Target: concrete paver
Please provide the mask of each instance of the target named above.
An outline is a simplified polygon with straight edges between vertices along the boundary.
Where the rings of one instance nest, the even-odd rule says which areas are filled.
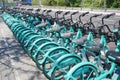
[[[27,55],[23,50],[21,46],[18,42],[17,39],[16,41],[12,33],[8,27],[2,20],[0,17],[0,80],[47,80],[44,76],[41,71],[39,71],[35,64]]]

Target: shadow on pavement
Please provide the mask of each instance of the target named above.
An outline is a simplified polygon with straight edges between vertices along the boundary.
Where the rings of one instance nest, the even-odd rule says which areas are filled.
[[[10,70],[4,75],[6,76],[4,77],[9,76],[14,73],[14,69],[15,70],[19,73],[22,74],[26,74],[26,76],[24,76],[29,78],[25,79],[27,78],[19,79],[22,80],[32,80],[39,79],[39,80],[43,79],[45,80],[43,76],[42,77],[42,73],[36,68],[36,66],[33,61],[29,61],[31,60],[23,50],[21,46],[18,42],[17,40],[10,38],[3,38],[5,39],[1,39],[0,42],[0,66],[1,64],[0,68],[0,72],[2,72],[6,70]],[[0,73],[1,76],[3,74],[1,73]],[[13,63],[15,64],[12,64]]]

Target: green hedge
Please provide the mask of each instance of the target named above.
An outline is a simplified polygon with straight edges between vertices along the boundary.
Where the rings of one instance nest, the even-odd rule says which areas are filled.
[[[70,6],[74,7],[78,7],[82,6],[81,1],[83,0],[42,0],[42,4],[45,5],[52,6],[56,6],[57,5],[57,1],[60,1],[58,2],[59,6],[67,6],[72,7]],[[88,0],[84,0],[84,6],[87,7],[91,7],[92,1],[93,1],[94,7],[95,8],[103,8],[104,6],[104,2],[105,0]],[[106,0],[106,5],[107,3],[107,8],[120,8],[120,0]]]

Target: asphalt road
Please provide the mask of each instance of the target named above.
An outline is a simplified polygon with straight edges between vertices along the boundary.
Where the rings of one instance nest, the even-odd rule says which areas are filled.
[[[102,21],[102,17],[106,15],[107,14],[115,13],[115,15],[110,17],[111,18],[105,19],[105,23],[109,25],[112,30],[114,25],[116,26],[120,26],[120,22],[119,24],[120,18],[120,10],[118,9],[112,9],[114,10],[110,9],[106,10],[106,11],[103,9],[93,9],[91,12],[91,9],[87,8],[83,8],[81,11],[81,8],[71,7],[54,7],[56,6],[52,7],[48,7],[44,6],[40,8],[43,9],[38,13],[42,13],[42,10],[48,9],[46,10],[52,10],[51,14],[50,12],[49,14],[54,17],[56,15],[54,13],[57,11],[63,11],[62,14],[59,15],[59,17],[62,17],[64,12],[69,11],[70,11],[70,13],[78,11],[78,12],[80,12],[75,15],[73,15],[73,21],[75,22],[79,20],[79,15],[80,15],[84,12],[89,12],[89,14],[85,15],[87,16],[82,17],[82,21],[85,23],[89,21],[91,16],[97,14],[103,14],[101,16],[94,18],[93,19],[93,23],[94,23],[96,27],[100,25],[101,25]],[[35,10],[41,7],[37,6],[21,6],[21,8],[27,8],[25,9],[33,8]],[[68,15],[67,14],[66,19],[70,18],[70,15]]]

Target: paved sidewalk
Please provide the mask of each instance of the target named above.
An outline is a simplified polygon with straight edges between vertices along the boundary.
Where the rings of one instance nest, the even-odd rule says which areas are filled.
[[[21,46],[18,42],[17,39],[16,41],[12,33],[5,23],[3,22],[1,18],[0,19],[0,80],[47,80],[44,76],[41,71],[39,71],[35,64],[27,55],[23,50]]]

